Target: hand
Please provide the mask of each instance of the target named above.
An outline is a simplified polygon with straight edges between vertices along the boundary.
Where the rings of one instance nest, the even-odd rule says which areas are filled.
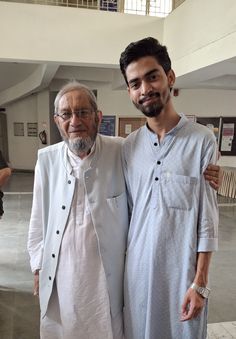
[[[204,306],[205,302],[204,298],[201,296],[194,290],[190,288],[189,288],[184,298],[184,301],[181,308],[181,316],[180,320],[183,321],[187,321],[192,319],[198,316],[202,310],[203,306]]]
[[[39,296],[39,270],[36,270],[34,274],[34,286],[33,295],[35,296]]]
[[[210,186],[214,189],[217,190],[218,190],[222,183],[223,176],[223,172],[219,165],[215,165],[209,164],[207,168],[204,173],[204,176],[207,181],[209,181]]]

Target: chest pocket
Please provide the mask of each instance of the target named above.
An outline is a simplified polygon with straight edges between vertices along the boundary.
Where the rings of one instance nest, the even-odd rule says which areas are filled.
[[[123,193],[117,196],[111,198],[107,198],[106,200],[109,207],[113,213],[118,213],[116,212],[121,211],[126,207],[127,203],[126,193],[124,191]]]
[[[189,210],[192,208],[193,200],[193,196],[195,195],[196,185],[198,180],[194,177],[172,174],[166,173],[162,179],[162,188],[163,198],[165,203],[167,207],[172,208],[184,210]]]

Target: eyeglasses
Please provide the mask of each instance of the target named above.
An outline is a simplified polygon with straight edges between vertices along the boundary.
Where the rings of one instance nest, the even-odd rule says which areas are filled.
[[[57,113],[56,115],[63,119],[65,121],[70,120],[72,118],[73,114],[77,116],[75,117],[79,117],[78,118],[86,120],[86,119],[90,119],[94,111],[90,109],[83,109],[73,112],[66,111],[62,113]]]

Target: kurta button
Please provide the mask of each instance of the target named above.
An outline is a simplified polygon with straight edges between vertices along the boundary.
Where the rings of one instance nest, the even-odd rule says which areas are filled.
[[[49,278],[50,281],[52,279],[50,275]]]
[[[65,210],[66,206],[62,205],[62,209]]]
[[[60,233],[58,229],[56,232],[56,234],[59,234]]]
[[[156,176],[155,181],[158,181],[160,179],[157,177]]]
[[[161,163],[161,161],[157,161],[157,164],[160,165]]]
[[[55,254],[52,254],[52,257],[55,258]]]
[[[68,184],[71,184],[71,180],[68,180]]]
[[[155,142],[154,145],[155,146],[159,145]]]

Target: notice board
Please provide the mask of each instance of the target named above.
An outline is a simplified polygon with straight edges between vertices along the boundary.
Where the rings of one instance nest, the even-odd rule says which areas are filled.
[[[122,137],[126,137],[132,132],[136,130],[142,126],[146,123],[146,118],[144,117],[138,117],[134,118],[128,117],[120,117],[119,120],[119,130],[118,135]]]
[[[226,155],[235,156],[236,154],[236,117],[222,117],[221,125],[220,142],[220,149],[221,155]]]

